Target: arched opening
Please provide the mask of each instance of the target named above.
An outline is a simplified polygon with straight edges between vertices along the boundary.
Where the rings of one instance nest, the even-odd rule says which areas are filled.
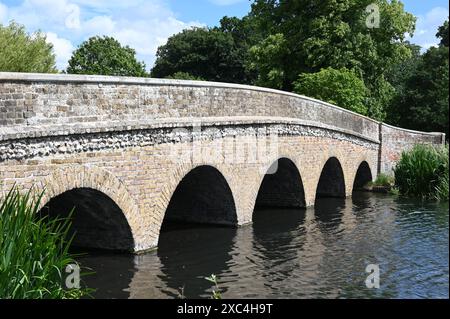
[[[359,191],[364,189],[364,187],[367,183],[372,181],[372,174],[369,166],[367,162],[363,161],[360,165],[357,171],[354,182],[353,187],[353,191]]]
[[[125,216],[122,211],[113,200],[103,193],[97,190],[89,188],[76,188],[65,192],[51,199],[40,211],[40,216],[48,216],[51,218],[67,218],[73,210],[69,235],[73,237],[72,247],[128,251],[132,251],[134,247],[134,243],[131,230]]]
[[[302,180],[299,172],[295,164],[290,160],[286,158],[282,158],[272,164],[265,176],[260,187],[255,204],[255,208],[265,208],[269,207],[286,208],[301,208],[305,207],[305,195]]]
[[[338,159],[332,156],[325,164],[321,174],[317,188],[316,196],[316,200],[319,198],[329,197],[342,198],[346,198],[345,183],[344,176],[342,168],[340,163]]]
[[[215,224],[218,225],[237,225],[237,217],[235,204],[231,190],[225,178],[216,168],[209,166],[199,166],[188,173],[182,180],[177,187],[170,201],[163,220],[162,230],[166,230],[177,223]]]

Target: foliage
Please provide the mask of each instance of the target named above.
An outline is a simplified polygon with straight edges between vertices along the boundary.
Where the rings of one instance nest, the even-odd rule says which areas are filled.
[[[170,79],[187,80],[194,80],[203,81],[205,80],[200,77],[197,77],[190,74],[186,72],[177,72],[165,78]]]
[[[72,255],[68,251],[71,241],[66,239],[70,224],[69,220],[38,218],[38,209],[42,195],[36,198],[31,195],[31,191],[24,195],[20,194],[17,188],[13,188],[0,203],[0,298],[12,299],[45,298],[78,298],[90,293],[88,289],[73,289],[67,290],[63,288],[63,274],[67,265],[76,263]]]
[[[370,91],[372,99],[368,113],[381,120],[383,116],[383,103],[391,97],[389,86],[385,83],[380,92],[378,84],[383,81],[385,72],[392,66],[409,57],[411,53],[409,48],[404,42],[405,36],[413,33],[415,21],[414,16],[404,11],[403,4],[398,1],[376,0],[345,0],[337,2],[333,0],[320,1],[306,0],[288,1],[256,0],[252,6],[251,17],[256,20],[260,31],[266,30],[270,33],[269,37],[279,34],[283,35],[283,42],[275,49],[267,50],[264,59],[255,60],[256,67],[259,71],[261,77],[273,74],[283,78],[273,82],[276,86],[282,83],[282,89],[291,90],[294,82],[300,74],[317,72],[324,68],[330,67],[336,69],[346,68],[352,70],[361,75]],[[365,22],[367,17],[366,7],[371,4],[379,5],[381,19],[379,28],[368,28]],[[269,41],[270,45],[275,41]]]
[[[257,29],[257,25],[255,19],[245,15],[242,19],[235,17],[229,17],[225,16],[220,21],[220,26],[215,29],[228,34],[230,34],[233,38],[237,53],[236,52],[236,57],[244,69],[241,75],[241,79],[237,78],[236,81],[243,84],[255,84],[258,75],[256,71],[257,70],[251,69],[252,57],[249,49],[254,45],[259,43],[265,39],[264,34]]]
[[[378,186],[389,187],[394,185],[395,183],[395,178],[392,176],[385,174],[382,173],[378,175],[376,179],[373,183],[374,186]]]
[[[354,72],[344,68],[337,70],[331,68],[327,68],[315,73],[305,73],[300,75],[299,79],[295,83],[294,91],[300,94],[302,94],[322,100],[361,114],[367,115],[367,109],[366,98],[368,93],[363,81]]]
[[[396,185],[402,195],[425,198],[437,198],[441,200],[448,200],[449,156],[449,151],[448,146],[444,147],[436,147],[428,145],[416,145],[412,150],[403,152],[400,160],[397,164],[394,171]]]
[[[437,31],[436,37],[441,39],[440,44],[440,46],[444,46],[449,47],[449,22],[450,21],[446,20],[443,25],[438,28],[438,33]]]
[[[197,28],[193,28],[181,32],[169,38],[166,44],[158,48],[155,65],[151,72],[152,77],[166,78],[180,72],[187,73],[197,78],[201,78],[205,80],[225,82],[238,83],[244,78],[246,70],[241,57],[242,52],[237,49],[232,34],[215,29]]]
[[[392,124],[411,129],[427,131],[437,131],[449,134],[449,111],[448,107],[449,103],[448,99],[449,95],[449,50],[448,46],[442,45],[437,48],[432,46],[425,54],[413,56],[405,66],[400,66],[392,71],[393,76],[391,81],[395,83],[396,95],[389,108],[389,114],[388,121]],[[444,39],[440,43],[445,43]]]
[[[211,298],[214,299],[222,299],[222,298],[218,284],[218,280],[216,275],[213,274],[209,277],[205,277],[206,280],[214,284],[214,289],[213,287],[212,293],[213,293]]]
[[[259,44],[254,46],[250,50],[251,61],[250,68],[257,71],[258,77],[256,81],[257,85],[280,89],[284,88],[285,75],[284,66],[287,60],[287,43],[283,34],[279,33],[269,36]]]
[[[0,25],[0,71],[11,72],[25,72],[48,73],[56,73],[57,71],[55,64],[55,56],[53,52],[53,46],[46,42],[46,36],[40,32],[29,34],[26,32],[25,27],[14,22],[6,26]]]
[[[145,69],[145,63],[137,61],[135,50],[127,46],[122,46],[116,39],[107,36],[103,37],[96,36],[89,39],[81,44],[74,52],[69,62],[67,73],[76,74],[101,75],[126,76],[130,76],[143,77],[147,75]]]

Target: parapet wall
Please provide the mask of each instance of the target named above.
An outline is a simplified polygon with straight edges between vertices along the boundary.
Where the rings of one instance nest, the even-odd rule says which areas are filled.
[[[379,162],[379,173],[382,173],[392,175],[395,164],[400,158],[402,152],[411,148],[416,144],[426,144],[441,145],[445,144],[445,133],[428,133],[410,130],[399,128],[382,123],[380,125],[380,140],[381,144]]]
[[[379,163],[378,172],[390,173],[402,151],[418,143],[442,144],[445,140],[445,135],[440,133],[425,133],[396,128],[324,102],[296,94],[264,88],[224,83],[121,77],[48,74],[0,73],[0,142],[5,143],[9,141],[40,137],[67,136],[97,133],[191,126],[199,121],[207,126],[260,125],[282,124],[323,129],[359,138],[379,145]]]
[[[301,121],[306,125],[324,127],[355,135],[374,141],[378,141],[378,123],[368,118],[323,102],[290,93],[263,88],[241,85],[208,82],[119,77],[64,75],[0,73],[0,119],[1,135],[27,132],[29,136],[53,135],[142,128],[161,123],[173,123],[182,121],[192,124],[192,120],[242,121],[253,122],[266,120],[284,122],[291,120]]]

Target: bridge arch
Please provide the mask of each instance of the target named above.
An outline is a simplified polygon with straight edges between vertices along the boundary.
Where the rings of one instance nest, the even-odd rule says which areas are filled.
[[[168,222],[182,222],[208,224],[214,224],[234,226],[238,224],[238,219],[237,210],[233,193],[227,180],[223,174],[216,167],[209,165],[200,165],[190,170],[180,181],[171,195],[161,223],[162,230]]]
[[[41,186],[45,191],[40,204],[40,214],[47,214],[51,217],[66,216],[71,210],[75,209],[72,216],[73,230],[77,233],[74,239],[74,245],[86,248],[96,248],[118,250],[137,251],[147,249],[146,243],[141,241],[143,237],[142,233],[143,229],[139,227],[142,223],[138,207],[123,183],[111,173],[104,169],[91,166],[72,166],[56,170],[42,181]]]
[[[329,197],[346,198],[346,189],[344,171],[338,158],[333,156],[328,159],[324,165],[321,172],[317,186],[316,191],[316,199],[323,197]]]
[[[364,160],[359,165],[357,170],[356,171],[353,183],[353,191],[360,190],[369,182],[373,180],[373,178],[372,171],[368,162]]]
[[[302,207],[306,207],[305,192],[300,172],[296,164],[292,160],[287,157],[281,157],[272,163],[263,176],[259,184],[259,189],[256,198],[254,208],[262,207],[296,208]]]

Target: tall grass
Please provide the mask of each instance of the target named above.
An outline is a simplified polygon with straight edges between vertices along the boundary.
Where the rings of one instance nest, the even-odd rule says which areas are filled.
[[[31,191],[24,195],[20,194],[17,188],[13,188],[2,200],[0,197],[0,298],[18,298],[22,299],[29,298],[78,298],[90,292],[86,289],[65,289],[64,280],[66,266],[70,264],[76,264],[74,257],[68,251],[71,241],[66,239],[71,222],[67,219],[53,219],[38,217],[38,209],[42,196],[36,197],[31,195]]]
[[[426,145],[417,145],[409,151],[403,152],[400,160],[395,167],[395,183],[401,195],[423,198],[443,200],[448,200],[449,196],[449,151],[448,146],[444,147],[437,147]]]
[[[373,186],[377,186],[390,187],[394,185],[395,181],[394,177],[382,173],[378,175],[376,179],[372,184]]]

